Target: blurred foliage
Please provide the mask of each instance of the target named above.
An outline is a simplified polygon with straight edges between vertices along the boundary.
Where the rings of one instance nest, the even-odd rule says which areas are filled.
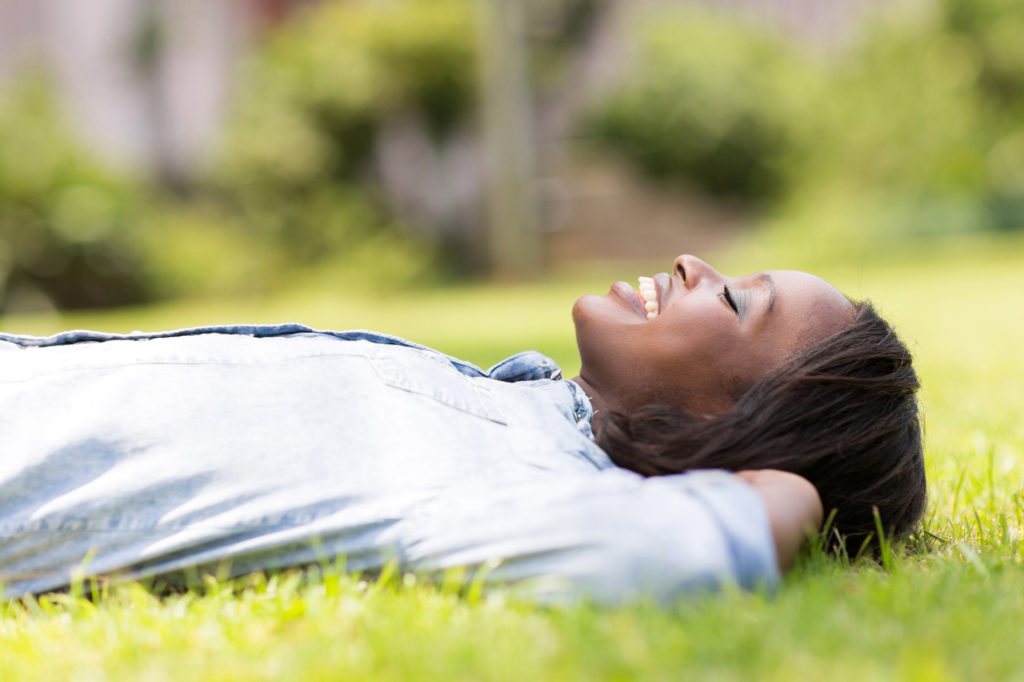
[[[988,229],[1024,228],[1024,22],[1024,3],[1007,0],[940,0],[891,5],[872,20],[859,41],[834,54],[800,54],[792,41],[752,25],[697,12],[663,14],[648,28],[636,76],[595,120],[608,145],[626,154],[652,175],[698,186],[717,196],[768,206],[777,232],[789,242],[836,250],[837,240],[868,245],[884,239]]]
[[[524,0],[533,82],[539,98],[566,86],[565,80],[572,77],[572,62],[578,51],[588,40],[603,12],[608,9],[609,0]]]
[[[375,192],[372,162],[376,135],[388,118],[411,111],[423,117],[439,140],[452,131],[469,110],[475,90],[475,37],[471,4],[460,0],[412,0],[400,3],[328,3],[304,15],[273,37],[252,63],[243,82],[238,115],[228,132],[224,153],[211,181],[218,201],[230,210],[255,238],[273,245],[289,263],[306,266],[334,259],[336,266],[356,267],[346,256],[358,256],[362,244],[391,242],[392,251],[407,251],[395,278],[422,278],[436,263],[437,249],[426,243],[414,243],[409,230],[396,223],[381,197]]]
[[[140,272],[138,254],[130,227],[136,208],[130,187],[107,171],[76,144],[72,135],[61,123],[44,78],[32,74],[6,87],[0,98],[0,297],[5,308],[61,306],[67,308],[118,305],[142,300],[146,292]]]
[[[685,181],[717,197],[757,202],[777,197],[785,187],[785,163],[800,138],[791,121],[800,114],[798,91],[809,78],[794,45],[718,14],[690,9],[666,12],[652,22],[645,33],[637,73],[591,124],[609,146],[622,150],[655,178]]]
[[[795,186],[788,212],[795,230],[821,242],[853,237],[866,245],[880,239],[991,229],[1024,228],[1024,87],[1024,54],[1019,36],[1024,35],[1024,5],[1003,0],[943,0],[935,3],[906,5],[903,11],[880,17],[864,42],[829,70],[827,86],[817,99],[818,120],[814,127],[815,154],[806,164],[792,169]]]
[[[378,282],[381,269],[388,272],[389,289],[436,280],[458,269],[466,245],[440,243],[428,226],[405,224],[388,202],[376,172],[378,138],[391,122],[410,116],[425,123],[437,147],[474,127],[477,36],[472,0],[405,0],[385,3],[336,1],[313,4],[267,36],[241,70],[236,104],[214,163],[190,184],[161,188],[159,172],[133,183],[93,162],[63,127],[46,86],[40,78],[25,87],[7,88],[0,117],[0,284],[8,283],[15,298],[33,307],[80,308],[184,296],[265,293],[282,287],[309,284],[368,289]],[[568,72],[569,55],[586,35],[603,0],[546,0],[530,4],[530,38],[536,50],[537,88],[556,88]],[[159,59],[159,28],[148,14],[130,52],[152,72]]]
[[[310,7],[269,36],[248,62],[238,85],[238,101],[217,160],[184,196],[164,196],[150,184],[131,183],[105,169],[77,145],[58,117],[43,80],[24,78],[0,92],[0,285],[4,307],[89,307],[199,294],[258,293],[306,281],[337,287],[366,286],[386,269],[391,288],[438,280],[461,254],[397,217],[377,178],[377,144],[388,123],[410,116],[424,122],[438,147],[474,126],[477,39],[471,0],[405,0],[393,2],[326,2]],[[584,123],[609,147],[627,156],[661,182],[686,183],[722,200],[760,206],[770,229],[788,247],[849,255],[895,238],[1024,227],[1024,7],[1012,0],[916,0],[885,7],[852,44],[827,53],[815,53],[791,39],[720,13],[683,9],[662,10],[644,25],[636,63],[617,93]],[[538,97],[558,91],[574,73],[572,59],[603,10],[605,0],[532,0],[529,27]]]
[[[434,280],[443,275],[469,269],[470,236],[432,226],[402,224],[388,203],[378,183],[375,153],[379,135],[393,121],[408,117],[424,121],[438,149],[455,135],[474,129],[478,76],[476,71],[478,39],[472,0],[404,0],[400,2],[325,2],[300,15],[273,36],[254,58],[243,79],[237,115],[228,131],[222,157],[209,181],[210,197],[256,240],[273,246],[283,263],[356,278],[376,275],[383,264],[391,268],[391,286]],[[566,62],[574,46],[584,39],[603,0],[546,0],[529,4],[531,39],[536,59],[538,88],[550,87],[567,73]]]

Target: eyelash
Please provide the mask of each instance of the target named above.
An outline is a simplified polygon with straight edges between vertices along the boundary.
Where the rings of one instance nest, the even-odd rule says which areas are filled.
[[[732,308],[734,312],[738,315],[738,308],[732,295],[727,285],[724,288],[724,296],[728,305]]]

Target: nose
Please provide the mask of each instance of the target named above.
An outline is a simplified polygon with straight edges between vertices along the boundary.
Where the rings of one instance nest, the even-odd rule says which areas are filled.
[[[678,257],[674,263],[674,273],[681,277],[687,289],[692,289],[698,286],[703,280],[707,279],[716,281],[725,279],[716,270],[700,259],[691,255],[685,254]]]

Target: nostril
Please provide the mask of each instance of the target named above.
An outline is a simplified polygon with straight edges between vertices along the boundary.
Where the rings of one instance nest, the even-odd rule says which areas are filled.
[[[686,273],[682,263],[678,261],[675,265],[675,272],[681,277],[684,282],[686,281]]]

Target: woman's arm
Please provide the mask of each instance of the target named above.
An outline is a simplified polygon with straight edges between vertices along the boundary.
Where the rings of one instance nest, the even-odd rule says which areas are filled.
[[[823,507],[816,488],[806,479],[798,475],[783,471],[766,469],[736,472],[736,475],[751,485],[764,501],[775,546],[779,570],[784,571],[792,565],[800,548],[810,534],[820,529],[823,519]]]
[[[478,483],[468,488],[453,489],[434,501],[403,533],[405,570],[432,572],[460,566],[473,567],[493,562],[497,565],[486,573],[488,583],[521,583],[526,596],[544,601],[559,601],[584,596],[602,603],[620,603],[643,597],[668,605],[685,593],[713,589],[728,583],[748,589],[773,588],[778,580],[776,554],[765,505],[755,489],[735,476],[716,470],[647,478],[613,467],[593,476],[542,480],[520,485]]]

